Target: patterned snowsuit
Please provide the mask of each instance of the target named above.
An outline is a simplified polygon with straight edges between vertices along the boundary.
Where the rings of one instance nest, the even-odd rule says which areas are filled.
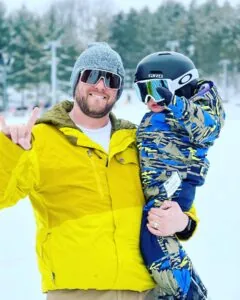
[[[207,291],[194,269],[191,261],[176,236],[168,237],[158,237],[151,234],[146,227],[148,212],[152,207],[159,207],[164,200],[172,200],[178,202],[183,211],[188,211],[194,200],[196,186],[203,185],[209,167],[209,163],[206,157],[209,148],[218,136],[223,125],[225,117],[222,101],[215,86],[210,82],[207,90],[199,91],[203,81],[199,81],[196,93],[190,100],[183,97],[175,96],[164,112],[158,113],[149,112],[144,115],[137,132],[137,145],[139,150],[142,184],[147,203],[144,208],[142,221],[140,245],[143,257],[148,269],[158,284],[158,299],[206,299]],[[170,199],[165,183],[177,171],[182,183]]]

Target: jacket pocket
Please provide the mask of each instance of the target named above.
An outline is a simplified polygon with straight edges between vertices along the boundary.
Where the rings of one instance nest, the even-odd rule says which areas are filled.
[[[116,155],[116,159],[119,163],[124,164],[132,164],[139,165],[138,155],[136,150],[132,148],[128,148],[128,149],[124,151],[117,154]]]

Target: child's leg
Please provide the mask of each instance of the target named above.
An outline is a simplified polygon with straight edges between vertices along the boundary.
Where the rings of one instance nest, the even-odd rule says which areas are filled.
[[[160,295],[162,295],[162,290],[168,295],[174,295],[178,299],[187,299],[191,300],[196,299],[206,299],[207,295],[207,291],[200,278],[196,272],[189,257],[176,237],[156,237],[157,240],[161,249],[166,254],[159,261],[153,262],[149,269],[154,279],[157,283],[159,288]]]
[[[147,216],[151,205],[156,205],[157,201],[153,201],[148,203],[145,207],[142,220],[140,246],[144,260],[149,271],[152,275],[157,284],[156,291],[159,297],[155,299],[169,299],[167,298],[159,298],[164,296],[173,296],[177,299],[197,299],[195,300],[206,299],[207,291],[193,267],[191,260],[187,255],[179,241],[175,236],[169,237],[158,237],[150,233],[146,226],[147,222]],[[187,298],[190,293],[192,298]],[[160,202],[158,200],[158,207]]]

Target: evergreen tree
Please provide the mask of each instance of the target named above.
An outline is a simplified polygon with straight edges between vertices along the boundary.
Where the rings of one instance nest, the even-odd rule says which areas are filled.
[[[69,45],[65,47],[62,43],[62,46],[58,48],[57,55],[59,59],[58,66],[57,78],[58,76],[58,88],[60,88],[60,90],[70,94],[70,78],[73,66],[76,60],[79,55],[79,52],[75,45]]]
[[[118,51],[122,58],[126,69],[133,69],[136,67],[136,63],[142,58],[142,54],[145,46],[145,42],[141,33],[141,29],[142,25],[139,19],[141,19],[136,10],[132,9],[128,12],[130,13],[125,14],[121,12],[114,17],[111,26],[110,41],[116,50]]]
[[[184,36],[184,31],[186,15],[186,11],[183,5],[178,2],[168,0],[161,5],[154,14],[153,19],[154,17],[154,33],[152,43],[155,47],[155,51],[171,50],[180,51],[180,43]]]
[[[180,42],[182,51],[192,59],[196,65],[198,65],[198,61],[197,56],[195,51],[196,47],[197,35],[197,31],[196,31],[198,19],[196,18],[197,14],[197,7],[196,0],[192,0],[189,6],[189,8],[186,12],[186,15],[184,29],[184,33],[181,41]]]
[[[9,77],[12,86],[22,93],[22,101],[24,104],[24,91],[27,89],[33,89],[38,90],[39,84],[45,80],[46,76],[46,65],[47,63],[43,49],[44,47],[44,35],[39,17],[35,16],[23,6],[23,7],[11,16],[12,36],[9,47],[11,53],[14,58],[14,62]]]
[[[10,57],[8,46],[10,38],[10,30],[8,21],[6,17],[6,10],[4,5],[0,1],[0,73],[1,77],[0,82],[0,111],[6,108],[8,99],[7,98],[7,84],[8,86],[7,78],[9,69],[9,65],[11,60],[11,55]]]
[[[139,53],[140,52],[142,57],[143,57],[155,51],[156,51],[155,41],[153,44],[153,42],[158,36],[159,34],[157,29],[157,31],[153,30],[155,29],[154,25],[155,25],[154,21],[154,17],[153,13],[151,13],[147,7],[144,7],[139,13],[139,24],[140,22],[139,29],[139,36],[142,37],[142,49],[139,49]]]
[[[112,46],[118,51],[120,55],[123,55],[125,47],[125,44],[127,40],[126,38],[127,32],[125,32],[126,15],[124,12],[120,12],[114,16],[110,26],[110,32],[109,41]]]
[[[6,9],[3,3],[1,1],[0,4],[0,52],[7,52],[8,50],[7,48],[9,43],[10,37],[10,29],[8,20],[6,16]]]
[[[106,0],[104,1],[100,0],[96,0],[94,7],[95,13],[94,12],[95,19],[94,24],[95,22],[95,41],[108,41],[109,39],[109,34],[110,30],[109,29],[113,16],[113,15],[110,10],[109,12],[109,7],[112,6],[111,2]]]
[[[194,56],[198,57],[197,58],[197,65],[202,71],[202,75],[205,76],[205,74],[211,75],[219,71],[220,65],[219,66],[220,56],[220,52],[221,38],[219,34],[219,31],[221,19],[220,7],[216,0],[207,0],[203,5],[199,6],[196,13],[198,17],[196,25],[196,35]]]
[[[52,41],[60,41],[57,50],[57,67],[58,87],[65,91],[69,91],[69,79],[74,62],[83,49],[90,43],[96,41],[107,41],[121,55],[126,69],[131,71],[129,80],[133,82],[133,76],[137,63],[145,56],[153,52],[167,50],[179,51],[189,56],[193,59],[202,76],[220,74],[222,70],[221,60],[230,60],[229,70],[236,72],[240,67],[240,58],[239,54],[240,46],[240,7],[233,7],[227,1],[220,7],[216,0],[208,0],[200,6],[193,0],[187,10],[180,2],[169,0],[164,1],[153,13],[147,7],[139,11],[132,9],[127,13],[121,12],[113,15],[113,7],[110,0],[91,0],[87,2],[83,0],[62,0],[57,3],[53,3],[47,12],[41,16],[32,13],[23,7],[7,17],[4,6],[0,1],[0,64],[3,63],[3,55],[8,64],[13,61],[11,71],[8,66],[8,83],[21,92],[27,89],[36,90],[36,102],[41,88],[45,84],[45,90],[49,95],[51,79],[51,52],[50,45]],[[0,96],[2,91],[2,86],[0,81]],[[14,60],[9,60],[12,56]]]

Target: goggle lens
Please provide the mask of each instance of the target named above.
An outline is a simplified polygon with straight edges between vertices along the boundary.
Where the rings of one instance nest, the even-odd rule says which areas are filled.
[[[138,97],[142,102],[147,103],[151,97],[156,103],[163,101],[164,99],[161,95],[157,90],[157,88],[162,87],[163,87],[169,90],[174,94],[174,90],[172,86],[172,80],[168,79],[152,79],[148,80],[144,80],[134,83],[134,86]]]

